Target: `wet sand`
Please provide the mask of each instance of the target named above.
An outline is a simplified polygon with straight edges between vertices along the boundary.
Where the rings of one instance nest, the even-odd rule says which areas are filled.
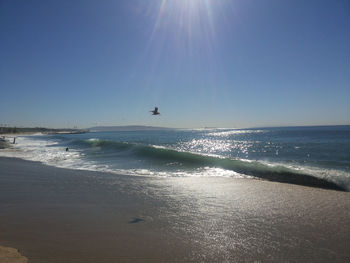
[[[138,177],[57,168],[13,158],[0,158],[0,245],[19,249],[22,255],[28,258],[30,263],[71,262],[166,262],[350,262],[350,193],[256,180],[208,177],[204,178],[160,178]]]

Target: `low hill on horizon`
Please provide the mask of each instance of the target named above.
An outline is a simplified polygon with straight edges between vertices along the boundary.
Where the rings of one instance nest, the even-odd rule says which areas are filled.
[[[175,128],[158,127],[152,126],[133,125],[129,125],[127,126],[98,126],[92,127],[88,129],[90,132],[94,132],[113,131],[137,131],[153,130],[171,130]]]

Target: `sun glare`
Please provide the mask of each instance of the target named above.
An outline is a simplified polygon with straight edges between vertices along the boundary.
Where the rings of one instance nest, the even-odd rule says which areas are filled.
[[[146,84],[150,86],[157,77],[156,73],[161,65],[167,61],[172,67],[173,76],[182,71],[184,67],[188,67],[189,71],[198,69],[199,63],[210,72],[210,68],[220,69],[221,62],[220,45],[222,36],[218,34],[219,30],[222,31],[222,27],[228,27],[225,17],[228,9],[232,10],[232,4],[230,1],[198,0],[151,0],[142,4],[142,9],[137,10],[138,14],[144,16],[150,23],[148,39],[138,63],[139,67],[143,67],[146,60],[149,65]]]
[[[161,0],[158,9],[157,17],[153,29],[153,34],[155,34],[159,31],[166,31],[175,33],[177,37],[187,38],[191,38],[195,35],[202,36],[211,36],[214,32],[214,28],[212,8],[212,1],[206,0]]]

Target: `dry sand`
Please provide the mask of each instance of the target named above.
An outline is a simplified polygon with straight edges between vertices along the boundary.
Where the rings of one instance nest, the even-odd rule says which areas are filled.
[[[3,263],[27,263],[28,261],[28,259],[20,254],[18,250],[13,248],[0,246],[0,262]]]
[[[350,193],[256,180],[208,177],[204,178],[161,178],[135,177],[102,173],[54,168],[37,163],[11,158],[0,158],[0,245],[19,248],[22,255],[28,257],[30,263],[125,262],[350,262]]]

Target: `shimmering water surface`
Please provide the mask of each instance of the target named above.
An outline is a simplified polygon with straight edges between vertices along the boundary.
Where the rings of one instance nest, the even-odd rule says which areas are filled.
[[[346,190],[350,190],[350,126],[323,126],[316,127],[261,128],[257,129],[215,129],[181,130],[137,131],[102,132],[94,132],[83,134],[65,134],[28,136],[17,138],[17,143],[13,149],[2,150],[1,156],[14,156],[42,162],[54,166],[121,173],[133,175],[174,177],[185,176],[199,176],[256,177],[265,179],[296,183],[307,180],[311,177],[334,183]],[[293,178],[291,182],[288,178]]]

